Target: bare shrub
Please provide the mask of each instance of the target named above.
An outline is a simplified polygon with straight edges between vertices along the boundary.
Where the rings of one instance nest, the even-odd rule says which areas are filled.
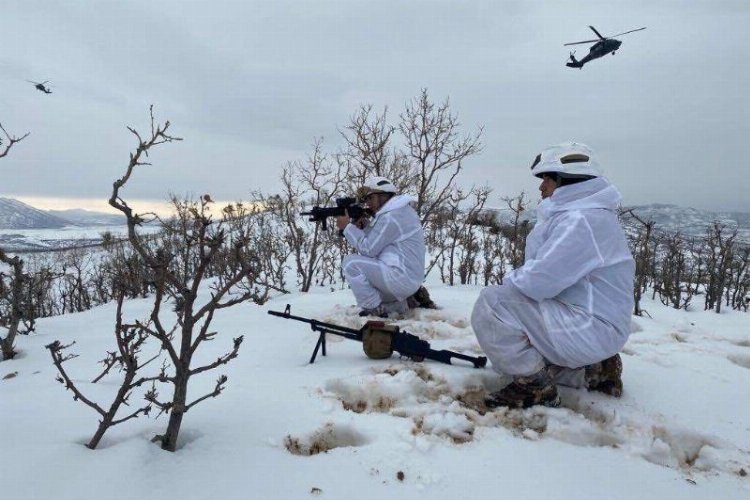
[[[115,331],[117,350],[110,353],[105,361],[105,371],[93,381],[96,382],[114,366],[118,364],[123,375],[120,387],[107,411],[97,403],[84,395],[69,376],[63,365],[67,361],[78,356],[64,352],[75,343],[64,345],[57,340],[46,346],[52,356],[53,362],[58,371],[57,381],[64,385],[66,389],[72,391],[74,400],[80,401],[96,411],[101,417],[96,431],[86,446],[91,449],[95,449],[109,428],[135,418],[141,415],[148,415],[152,407],[149,402],[129,413],[125,416],[117,418],[118,411],[123,407],[129,407],[132,391],[146,382],[158,380],[163,381],[167,378],[163,372],[156,376],[135,379],[140,369],[158,358],[158,353],[143,363],[139,363],[139,356],[143,347],[149,336],[148,332],[150,325],[137,322],[133,324],[124,324],[122,320],[122,310],[124,294],[120,294],[117,299],[117,307]]]
[[[321,140],[316,140],[313,145],[313,150],[305,162],[290,162],[284,167],[281,177],[282,189],[280,193],[271,196],[258,193],[254,195],[254,203],[267,209],[274,216],[275,223],[282,231],[277,241],[283,241],[287,249],[279,249],[280,254],[291,254],[292,264],[297,276],[297,285],[300,291],[305,292],[309,291],[313,285],[325,283],[326,271],[321,277],[321,269],[332,246],[336,246],[334,233],[323,229],[322,225],[310,223],[299,213],[312,206],[332,206],[336,196],[342,196],[348,174],[347,166],[331,159],[323,150]]]
[[[469,284],[474,278],[474,282],[479,271],[480,245],[480,232],[472,222],[483,209],[490,192],[488,187],[482,188],[472,188],[469,192],[465,193],[459,189],[454,190],[451,198],[447,201],[448,211],[445,218],[441,217],[445,224],[442,234],[436,256],[432,260],[427,272],[438,261],[442,281],[451,285],[455,285],[455,278],[458,277],[461,284]]]
[[[224,375],[218,376],[214,389],[190,402],[186,399],[190,377],[215,369],[236,357],[243,340],[242,336],[235,338],[229,351],[207,364],[195,367],[194,356],[203,343],[214,339],[219,333],[209,329],[216,311],[250,300],[261,302],[266,298],[268,292],[256,283],[258,259],[246,234],[228,235],[229,228],[241,224],[238,206],[231,210],[223,210],[219,219],[214,221],[209,209],[212,202],[209,196],[204,194],[198,202],[173,198],[176,217],[162,222],[163,235],[154,246],[149,246],[137,229],[146,219],[134,211],[121,196],[121,190],[128,182],[136,168],[148,164],[143,160],[155,146],[182,139],[168,135],[169,121],[162,125],[155,123],[152,109],[150,136],[143,137],[133,128],[128,128],[138,141],[137,149],[132,153],[124,175],[114,182],[109,204],[126,215],[129,243],[144,263],[153,280],[154,294],[149,326],[143,325],[144,331],[157,340],[164,351],[171,366],[171,373],[161,373],[159,380],[172,384],[173,392],[169,399],[161,400],[155,384],[146,396],[148,401],[162,412],[170,413],[166,433],[158,437],[163,449],[172,451],[176,449],[178,436],[185,413],[204,400],[218,396],[224,388],[228,378]],[[218,258],[232,260],[220,277],[209,284],[210,296],[206,301],[199,300],[199,292],[208,277],[208,270]],[[171,327],[166,326],[161,313],[165,302],[171,298],[175,322]]]

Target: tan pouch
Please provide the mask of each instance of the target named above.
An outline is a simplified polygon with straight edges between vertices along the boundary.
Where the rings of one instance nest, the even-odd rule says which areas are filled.
[[[388,325],[381,321],[369,321],[362,327],[363,341],[363,348],[366,355],[372,359],[384,359],[389,358],[393,354],[392,343],[392,337],[393,333],[398,331],[398,327],[394,325]]]

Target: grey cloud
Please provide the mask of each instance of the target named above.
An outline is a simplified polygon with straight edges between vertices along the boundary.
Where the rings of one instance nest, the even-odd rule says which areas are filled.
[[[528,162],[542,146],[572,138],[586,142],[600,152],[608,173],[631,204],[655,201],[749,210],[741,160],[748,129],[748,68],[750,5],[745,2],[469,2],[431,1],[397,2],[318,1],[314,2],[74,2],[33,1],[4,4],[0,24],[5,40],[0,61],[0,121],[13,132],[33,132],[0,168],[0,192],[60,196],[103,196],[123,167],[133,143],[124,125],[146,128],[148,104],[155,104],[158,118],[172,120],[174,133],[185,137],[184,143],[165,146],[153,156],[154,167],[134,178],[127,192],[134,197],[163,198],[167,192],[211,191],[217,197],[240,198],[253,188],[275,189],[280,168],[286,161],[303,158],[313,138],[324,135],[331,151],[341,144],[337,132],[360,103],[389,107],[392,118],[425,86],[436,101],[449,97],[467,133],[484,124],[484,153],[466,163],[463,184],[491,182],[500,196],[535,191],[537,185],[528,175]],[[577,72],[562,66],[569,50],[561,44],[591,37],[589,23],[606,35],[646,25],[647,31],[624,37],[622,50]],[[52,79],[54,95],[37,94],[24,79]]]

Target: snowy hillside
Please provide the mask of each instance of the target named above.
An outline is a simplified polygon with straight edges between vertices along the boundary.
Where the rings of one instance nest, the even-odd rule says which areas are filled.
[[[295,314],[356,327],[360,324],[349,291],[322,291],[278,297],[263,307],[247,304],[219,312],[213,325],[221,334],[197,355],[205,362],[229,350],[233,336],[246,335],[238,358],[220,369],[196,378],[191,387],[193,398],[212,390],[219,373],[230,376],[226,391],[217,398],[205,401],[186,414],[179,451],[170,455],[149,440],[165,430],[166,418],[140,418],[111,429],[96,452],[83,447],[96,429],[97,414],[76,401],[55,380],[56,371],[44,346],[56,339],[76,343],[72,350],[81,356],[65,364],[82,392],[107,405],[118,388],[115,372],[96,384],[89,383],[102,369],[96,363],[113,347],[114,303],[83,313],[39,320],[37,333],[18,339],[19,357],[0,363],[0,428],[4,439],[0,451],[4,498],[21,499],[276,499],[325,498],[343,500],[497,498],[524,499],[681,499],[750,499],[750,315],[731,311],[722,314],[676,311],[645,301],[642,306],[654,317],[633,318],[633,334],[623,353],[625,393],[621,400],[581,390],[562,389],[563,408],[485,412],[480,400],[484,391],[497,389],[502,381],[492,370],[390,359],[381,362],[365,358],[357,341],[329,338],[328,355],[308,364],[317,336],[307,325],[267,315],[290,303]],[[475,354],[479,351],[467,318],[480,288],[429,286],[442,310],[418,310],[399,322],[404,329],[430,341],[434,346]],[[127,318],[143,318],[149,310],[148,299],[128,302]]]

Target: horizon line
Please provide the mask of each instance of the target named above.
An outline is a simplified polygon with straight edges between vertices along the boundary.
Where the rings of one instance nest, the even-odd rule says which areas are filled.
[[[48,211],[53,210],[66,210],[77,209],[114,215],[124,215],[120,211],[109,205],[108,199],[97,198],[77,197],[31,196],[23,195],[5,194],[0,196],[14,199],[40,210]],[[145,198],[134,198],[127,200],[128,205],[138,213],[144,213],[153,212],[160,216],[171,215],[174,211],[169,200],[160,200]],[[234,202],[222,200],[214,200],[215,206],[225,206]]]

